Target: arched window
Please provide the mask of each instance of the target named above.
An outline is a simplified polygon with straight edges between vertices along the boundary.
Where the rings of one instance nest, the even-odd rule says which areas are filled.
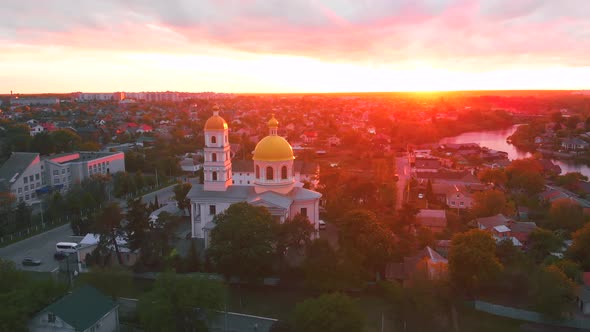
[[[217,161],[217,157],[216,153],[212,153],[212,161],[215,162]]]
[[[266,168],[266,179],[268,180],[272,180],[274,179],[273,168],[269,166],[269,167]]]
[[[211,136],[211,143],[215,144],[217,140],[216,141],[216,136]]]
[[[256,178],[259,179],[260,177],[260,169],[258,165],[256,165]]]
[[[217,181],[218,178],[217,173],[218,172],[213,172],[212,175],[212,179],[213,181]]]
[[[281,171],[281,179],[287,179],[288,175],[287,167],[286,166],[282,166]]]

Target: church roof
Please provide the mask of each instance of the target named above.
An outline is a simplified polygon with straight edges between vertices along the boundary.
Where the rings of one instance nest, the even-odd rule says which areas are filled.
[[[289,193],[285,195],[270,191],[259,194],[255,192],[255,186],[250,186],[230,185],[226,191],[205,191],[201,183],[192,187],[187,196],[193,201],[222,202],[227,202],[231,203],[240,202],[267,202],[281,208],[289,208],[293,201],[309,200],[318,199],[322,196],[320,193],[300,187],[293,188]]]

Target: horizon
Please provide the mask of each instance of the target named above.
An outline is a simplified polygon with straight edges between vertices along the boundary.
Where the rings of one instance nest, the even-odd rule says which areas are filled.
[[[236,1],[230,5],[213,1],[160,3],[153,1],[122,3],[114,0],[77,4],[75,17],[67,14],[72,4],[66,0],[51,0],[40,2],[26,0],[5,2],[0,17],[0,40],[6,47],[0,55],[0,90],[27,94],[50,91],[223,91],[228,93],[251,94],[383,92],[526,90],[590,90],[590,22],[590,1],[573,0],[564,5],[554,1],[525,1],[516,3],[502,0],[426,1],[322,1],[264,2]]]

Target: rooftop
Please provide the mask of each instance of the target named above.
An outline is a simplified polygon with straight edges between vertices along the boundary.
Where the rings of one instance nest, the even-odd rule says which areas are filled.
[[[11,180],[18,174],[22,174],[35,160],[35,159],[39,157],[39,153],[19,152],[13,152],[10,157],[0,168],[0,179],[4,179],[6,182],[12,182]]]

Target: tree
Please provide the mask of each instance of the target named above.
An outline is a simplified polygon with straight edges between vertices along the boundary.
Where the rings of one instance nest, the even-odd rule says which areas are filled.
[[[51,133],[52,139],[55,145],[55,152],[69,152],[74,150],[80,145],[81,139],[79,135],[70,130],[63,129],[61,130],[57,130]]]
[[[572,236],[573,242],[572,246],[568,249],[567,254],[569,258],[580,264],[582,268],[586,271],[590,270],[590,223],[587,223],[584,227],[575,232]]]
[[[474,294],[483,286],[489,283],[502,270],[502,266],[495,254],[496,244],[490,233],[478,229],[474,229],[464,233],[460,233],[455,235],[452,240],[449,255],[449,269],[451,281],[457,289],[464,289],[469,293]]]
[[[208,331],[202,320],[213,318],[216,310],[222,310],[227,290],[221,282],[203,277],[192,277],[180,276],[170,273],[162,273],[154,284],[153,289],[140,298],[138,305],[138,313],[140,322],[144,331]]]
[[[131,250],[135,250],[144,246],[145,242],[145,235],[149,228],[149,215],[146,204],[142,202],[142,197],[129,200],[127,205],[128,207],[126,216],[127,222],[125,226],[125,231],[127,238],[128,245]]]
[[[84,284],[88,284],[99,290],[105,294],[110,296],[114,299],[125,296],[133,292],[134,286],[133,276],[130,271],[127,270],[120,267],[115,267],[111,268],[101,268],[93,269],[88,273],[81,273],[77,283]]]
[[[370,211],[358,209],[349,212],[339,221],[340,233],[340,243],[347,254],[355,253],[359,255],[365,268],[372,273],[379,273],[383,271],[385,266],[394,255],[394,246],[395,240],[391,231],[382,223],[378,221],[376,215]]]
[[[575,201],[567,198],[559,199],[552,202],[549,212],[549,225],[554,229],[560,229],[558,228],[566,229],[573,232],[582,227],[585,219],[582,207]]]
[[[32,278],[32,275],[16,269],[14,263],[0,259],[0,303],[2,303],[2,310],[0,310],[0,331],[28,331],[27,324],[30,318],[34,316],[39,311],[65,294],[67,286],[56,282],[52,279]]]
[[[37,152],[43,155],[48,155],[55,152],[55,145],[52,136],[47,132],[43,132],[36,134],[33,138],[31,142],[31,151]]]
[[[533,275],[530,292],[533,299],[535,310],[547,317],[553,319],[557,319],[562,318],[565,312],[568,312],[574,302],[574,293],[575,287],[572,281],[556,266],[549,266],[539,270]]]
[[[472,210],[473,214],[477,217],[487,217],[495,215],[504,212],[507,204],[506,198],[503,192],[498,190],[486,190],[488,191],[476,192],[473,196],[473,206]]]
[[[303,263],[303,269],[305,277],[305,286],[316,291],[337,291],[346,290],[360,285],[361,281],[361,272],[357,263],[358,259],[358,255],[349,256],[344,259],[334,250],[327,240],[321,239],[316,239],[307,246],[305,259]]]
[[[216,225],[211,232],[208,253],[219,272],[223,273],[227,278],[235,276],[239,277],[243,280],[254,280],[264,276],[271,271],[272,261],[274,254],[274,245],[276,225],[266,207],[254,206],[244,202],[233,204],[222,213],[216,215],[213,221]]]
[[[495,184],[493,185],[501,186],[505,185],[508,179],[506,173],[503,169],[493,168],[488,168],[490,169],[485,169],[478,174],[479,179],[483,182],[486,183]]]
[[[533,258],[535,262],[539,263],[543,261],[550,253],[558,250],[561,246],[562,242],[559,237],[552,232],[541,228],[537,228],[530,233],[528,241],[528,251],[529,255]]]
[[[523,191],[530,195],[535,195],[543,190],[545,182],[542,174],[543,168],[539,161],[535,159],[530,158],[528,159],[522,159],[514,160],[507,169],[507,174],[508,180],[507,184],[509,188],[515,191]]]
[[[554,264],[558,268],[572,281],[576,283],[582,281],[582,271],[580,265],[573,261],[568,259],[563,259],[558,261]]]
[[[97,250],[104,253],[110,253],[110,248],[114,248],[119,265],[123,264],[121,255],[120,253],[118,240],[122,239],[124,235],[122,223],[124,216],[122,211],[118,204],[119,203],[109,203],[99,214],[95,222],[96,233],[100,235],[100,239]]]
[[[276,250],[281,260],[285,258],[288,248],[297,251],[310,243],[311,237],[315,230],[313,224],[311,224],[307,216],[301,214],[297,214],[291,219],[287,219],[284,223],[277,225],[277,239]]]
[[[175,197],[174,197],[177,202],[178,206],[178,208],[184,211],[186,209],[190,212],[190,200],[187,196],[188,193],[192,187],[193,186],[189,183],[179,183],[173,189]]]
[[[332,294],[323,295],[315,299],[309,299],[297,305],[292,316],[293,331],[322,332],[354,332],[363,331],[365,318],[358,305],[350,297],[337,293]]]

